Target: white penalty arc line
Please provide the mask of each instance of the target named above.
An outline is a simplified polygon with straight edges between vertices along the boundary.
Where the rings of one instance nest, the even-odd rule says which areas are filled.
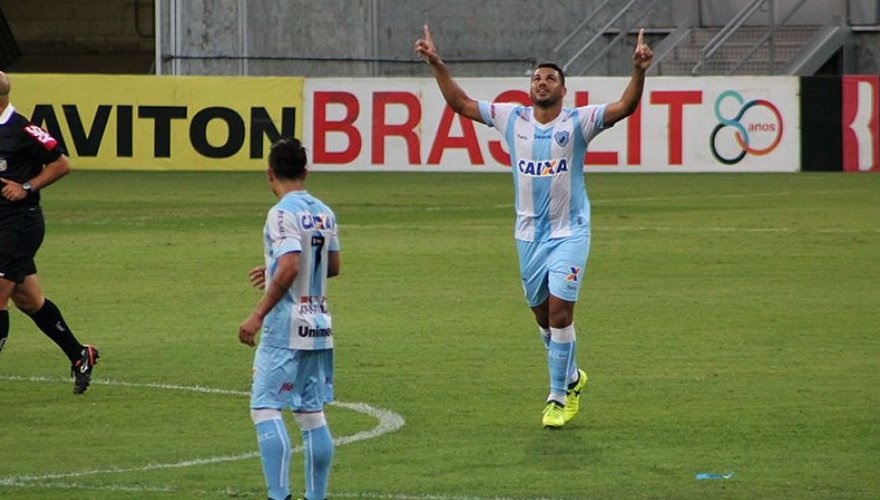
[[[74,478],[104,474],[116,474],[182,468],[252,459],[261,456],[257,451],[233,455],[208,457],[169,463],[158,463],[135,467],[114,467],[73,472],[36,475],[23,475],[0,478],[0,486],[23,486],[30,482]],[[333,402],[332,405],[368,415],[377,419],[378,423],[374,428],[351,435],[334,438],[334,445],[340,446],[378,437],[396,431],[406,424],[402,416],[392,411],[374,407],[364,403],[352,402]],[[100,385],[182,391],[206,394],[216,394],[238,396],[249,396],[248,392],[198,386],[152,383],[136,383],[103,379],[94,379],[91,384]],[[41,383],[53,383],[68,382],[67,379],[40,377],[0,376],[0,380]],[[298,446],[292,452],[302,451],[302,446]]]
[[[702,233],[756,233],[779,234],[826,234],[830,235],[843,234],[880,234],[880,229],[870,228],[861,229],[827,228],[795,228],[781,227],[775,228],[771,227],[761,228],[737,227],[698,227],[648,226],[602,226],[596,229],[596,232],[606,231],[659,232]]]

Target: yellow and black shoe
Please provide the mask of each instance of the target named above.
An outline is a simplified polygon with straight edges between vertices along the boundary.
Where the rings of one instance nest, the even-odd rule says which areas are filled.
[[[564,411],[564,422],[567,423],[575,417],[579,411],[579,399],[581,391],[586,388],[588,378],[586,373],[582,370],[578,368],[578,380],[570,385],[566,391]]]
[[[565,424],[564,413],[564,405],[556,401],[548,401],[543,411],[542,423],[544,428],[555,429],[559,429]]]

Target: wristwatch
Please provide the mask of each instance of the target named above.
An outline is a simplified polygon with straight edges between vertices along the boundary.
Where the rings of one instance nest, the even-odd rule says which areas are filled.
[[[30,193],[29,194],[33,192],[33,188],[30,182],[26,182],[22,184],[21,185],[22,189],[28,193]]]

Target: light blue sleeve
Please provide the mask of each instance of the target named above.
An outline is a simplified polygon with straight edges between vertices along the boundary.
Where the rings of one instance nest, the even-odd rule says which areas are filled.
[[[301,231],[297,224],[295,215],[285,210],[277,208],[273,208],[269,213],[269,233],[272,243],[272,255],[276,259],[282,255],[292,252],[302,252]]]
[[[478,100],[479,109],[482,119],[485,124],[490,127],[494,127],[494,122],[491,116],[490,109],[490,104],[488,101]]]
[[[599,133],[611,127],[605,127],[604,116],[608,104],[601,104],[599,105],[590,105],[577,108],[579,122],[583,138],[588,141]]]

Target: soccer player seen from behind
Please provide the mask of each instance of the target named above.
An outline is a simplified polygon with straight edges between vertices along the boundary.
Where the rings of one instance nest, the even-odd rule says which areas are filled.
[[[636,111],[642,94],[646,72],[652,60],[652,52],[644,41],[644,30],[639,32],[633,59],[633,69],[630,81],[619,100],[611,103],[573,108],[563,107],[562,101],[567,92],[563,71],[556,64],[540,64],[531,75],[530,96],[531,106],[510,103],[479,101],[473,99],[454,81],[439,54],[426,24],[423,37],[415,42],[415,51],[430,67],[445,100],[454,111],[470,119],[495,128],[504,136],[510,156],[514,184],[516,213],[515,236],[519,258],[521,278],[527,301],[535,316],[543,343],[546,348],[550,379],[550,388],[542,416],[543,427],[554,429],[561,428],[579,412],[579,396],[587,382],[586,373],[577,367],[575,358],[576,336],[573,321],[574,308],[584,275],[590,243],[590,207],[584,181],[584,160],[590,139]]]
[[[37,274],[35,256],[41,245],[45,234],[45,223],[40,205],[41,191],[68,173],[70,169],[69,161],[58,141],[16,111],[9,100],[11,85],[9,77],[0,71],[0,352],[8,339],[10,324],[8,306],[10,298],[17,308],[29,316],[43,333],[59,346],[71,362],[71,372],[74,379],[73,393],[78,394],[85,392],[91,381],[92,370],[99,356],[98,350],[92,346],[81,344],[72,333],[56,305],[44,296]]]
[[[281,411],[290,407],[301,431],[304,449],[305,499],[323,500],[326,495],[333,445],[323,410],[325,404],[333,401],[333,331],[326,295],[328,278],[338,275],[340,268],[339,246],[335,216],[329,207],[306,191],[303,185],[308,174],[306,151],[298,139],[281,139],[273,145],[269,154],[268,183],[278,202],[269,210],[263,230],[264,257],[265,265],[249,270],[251,285],[264,290],[264,294],[248,317],[239,327],[239,341],[254,347],[256,335],[262,333],[253,363],[253,380],[250,406],[257,437],[269,498],[275,500],[291,498],[289,485],[291,446]]]

